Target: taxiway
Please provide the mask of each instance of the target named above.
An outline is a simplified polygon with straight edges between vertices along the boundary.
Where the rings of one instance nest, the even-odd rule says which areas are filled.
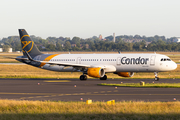
[[[116,79],[112,80],[110,79],[105,81],[101,81],[97,79],[94,79],[85,81],[81,81],[77,79],[5,79],[1,78],[0,81],[0,99],[5,99],[28,100],[40,100],[63,101],[84,101],[90,99],[94,101],[104,101],[113,100],[111,99],[118,101],[174,101],[174,97],[176,100],[180,100],[180,88],[141,88],[125,87],[121,87],[103,86],[99,86],[96,84],[103,83],[122,83],[120,82],[127,83],[140,83],[138,82],[143,81],[146,83],[150,83],[154,80],[150,79],[124,79],[120,80],[120,79],[116,80]],[[159,81],[154,81],[157,83],[179,83],[180,79],[162,79]]]

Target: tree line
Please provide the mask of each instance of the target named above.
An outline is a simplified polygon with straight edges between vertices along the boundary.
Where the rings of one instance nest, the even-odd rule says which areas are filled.
[[[153,37],[149,37],[137,35],[133,36],[129,35],[116,36],[115,43],[111,41],[113,41],[113,36],[108,36],[101,40],[96,36],[87,39],[83,39],[79,37],[73,37],[72,39],[65,37],[67,38],[61,37],[58,38],[54,37],[49,37],[45,39],[40,38],[42,37],[37,37],[31,34],[31,38],[35,43],[40,50],[41,51],[180,51],[180,43],[176,43],[172,41],[176,38],[172,37],[168,39],[167,40],[164,36],[160,36],[156,35]],[[15,51],[20,51],[22,50],[19,36],[10,36],[7,38],[3,38],[0,42],[0,47],[6,49],[4,48],[10,47]]]

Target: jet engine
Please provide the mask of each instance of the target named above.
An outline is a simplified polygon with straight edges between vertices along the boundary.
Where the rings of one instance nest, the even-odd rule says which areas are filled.
[[[92,77],[101,78],[105,75],[105,73],[104,69],[103,69],[99,67],[100,68],[88,68],[87,74]]]
[[[134,72],[118,72],[114,74],[117,74],[122,77],[132,77],[134,74]]]

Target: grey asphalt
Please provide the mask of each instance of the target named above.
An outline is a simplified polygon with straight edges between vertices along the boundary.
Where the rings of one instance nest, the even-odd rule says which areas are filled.
[[[5,79],[1,78],[0,81],[0,99],[5,99],[28,100],[37,100],[64,101],[85,101],[89,99],[91,99],[94,101],[106,101],[110,100],[121,101],[165,101],[163,102],[170,101],[174,101],[174,97],[176,100],[180,100],[180,88],[142,88],[122,87],[118,87],[116,88],[112,86],[99,86],[96,84],[103,83],[140,83],[138,82],[143,81],[146,83],[152,83],[154,79],[109,79],[105,81],[102,81],[98,79],[94,79],[85,81],[81,81],[77,79]],[[155,81],[155,83],[179,83],[180,79],[160,79],[160,81]]]

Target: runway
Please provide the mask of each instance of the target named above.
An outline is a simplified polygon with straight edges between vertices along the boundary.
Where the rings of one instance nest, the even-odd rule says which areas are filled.
[[[63,101],[85,101],[89,99],[91,99],[94,101],[104,101],[113,100],[111,99],[118,101],[174,101],[174,97],[176,100],[180,100],[180,88],[143,88],[121,87],[117,87],[117,90],[115,87],[109,86],[99,86],[96,84],[103,83],[122,83],[120,82],[127,83],[140,83],[138,82],[143,81],[146,83],[150,82],[149,83],[153,82],[153,79],[121,79],[113,79],[115,80],[110,79],[105,81],[101,81],[98,79],[94,79],[85,81],[81,81],[78,79],[5,79],[1,78],[0,81],[0,99],[5,99],[28,100],[40,100]],[[162,79],[158,82],[154,81],[157,83],[179,83],[180,79]]]

